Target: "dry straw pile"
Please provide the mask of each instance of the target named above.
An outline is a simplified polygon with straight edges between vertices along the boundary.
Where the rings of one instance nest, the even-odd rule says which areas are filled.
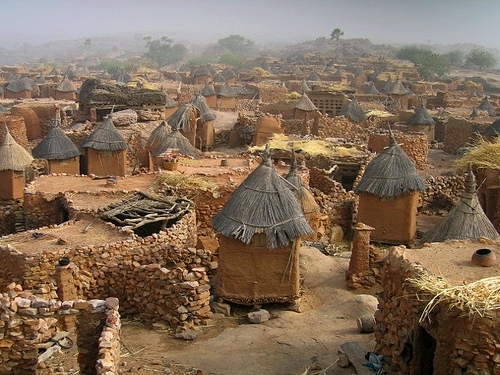
[[[458,170],[462,171],[487,169],[491,169],[495,170],[500,169],[500,137],[496,137],[494,141],[491,142],[487,142],[481,139],[478,140],[475,148],[466,153],[463,157],[457,159],[455,163]]]
[[[421,274],[420,276],[406,280],[419,289],[435,296],[428,302],[421,315],[420,322],[429,319],[429,315],[434,308],[438,305],[447,306],[447,310],[457,309],[462,312],[461,316],[467,316],[471,317],[476,316],[484,317],[489,312],[500,309],[500,277],[493,277],[481,279],[476,281],[459,285],[452,285],[442,278],[428,274]]]

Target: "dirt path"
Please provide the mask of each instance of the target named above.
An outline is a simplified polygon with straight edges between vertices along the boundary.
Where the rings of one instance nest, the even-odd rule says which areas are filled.
[[[344,274],[348,266],[350,252],[345,252],[335,256],[326,256],[314,247],[302,247],[300,260],[304,282],[305,292],[301,306],[305,311],[300,313],[288,310],[282,305],[264,306],[271,314],[272,318],[263,324],[249,324],[244,317],[250,308],[233,305],[233,317],[216,319],[214,327],[204,328],[202,336],[192,342],[173,338],[172,332],[151,330],[133,322],[125,323],[122,328],[122,341],[127,353],[123,359],[123,373],[148,374],[156,373],[173,374],[196,374],[195,370],[185,370],[194,368],[201,370],[197,374],[224,375],[288,375],[301,374],[308,368],[324,369],[337,360],[339,346],[347,341],[360,341],[369,349],[374,348],[373,334],[359,334],[355,319],[367,311],[354,294],[345,288]],[[343,369],[335,364],[326,374],[348,375],[353,373],[353,368]],[[184,365],[175,367],[174,363]]]

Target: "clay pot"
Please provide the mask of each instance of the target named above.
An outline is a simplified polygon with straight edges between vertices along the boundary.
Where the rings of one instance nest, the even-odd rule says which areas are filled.
[[[476,265],[484,267],[488,267],[494,265],[496,262],[496,256],[495,254],[492,250],[484,248],[483,249],[479,249],[474,252],[471,259],[471,262]]]

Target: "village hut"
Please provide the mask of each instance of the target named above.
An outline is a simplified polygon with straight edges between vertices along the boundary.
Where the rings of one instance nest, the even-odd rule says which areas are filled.
[[[380,95],[380,93],[378,89],[376,87],[373,81],[371,81],[367,89],[366,88],[365,94],[370,95]]]
[[[487,111],[488,115],[491,116],[497,116],[496,110],[493,107],[490,103],[487,96],[485,96],[482,101],[481,103],[478,107],[478,109],[482,110]]]
[[[395,81],[391,81],[393,80],[390,78],[388,78],[386,82],[384,84],[381,90],[384,93],[389,94],[389,93],[394,85]]]
[[[77,90],[75,86],[66,75],[62,80],[57,86],[55,90],[54,99],[57,100],[76,100],[77,96],[77,94],[76,96]]]
[[[34,81],[35,83],[35,84],[39,85],[43,85],[47,83],[47,82],[44,76],[43,77],[43,73],[40,73],[39,76],[36,77]]]
[[[402,82],[398,79],[391,86],[386,92],[392,99],[396,100],[400,109],[408,109],[409,105],[409,92],[407,88],[403,86]]]
[[[213,79],[214,83],[225,83],[226,81],[225,77],[220,73],[216,75]]]
[[[217,107],[221,109],[236,110],[236,92],[227,82],[218,88],[217,93]]]
[[[187,103],[180,106],[167,120],[168,124],[175,130],[179,130],[183,135],[183,136],[187,138],[191,145],[196,146],[197,120],[199,116],[199,112],[198,108],[191,103]]]
[[[304,73],[299,67],[295,67],[292,71],[292,75],[293,75],[297,77],[303,77]]]
[[[331,79],[332,81],[342,85],[346,85],[348,82],[348,78],[346,73],[342,68],[338,68],[331,76]]]
[[[205,99],[207,104],[210,108],[216,108],[217,104],[217,95],[214,86],[212,82],[206,82],[203,88],[200,93]]]
[[[192,145],[187,138],[182,135],[180,131],[174,129],[174,130],[166,135],[161,144],[159,144],[152,154],[154,163],[157,167],[162,167],[166,169],[173,170],[177,169],[177,164],[183,156],[188,158],[199,159],[200,157],[199,151]]]
[[[297,171],[297,165],[295,152],[292,148],[291,152],[292,156],[290,169],[285,178],[294,188],[291,187],[293,191],[310,226],[314,233],[302,239],[306,241],[317,241],[318,231],[320,224],[320,219],[322,215],[320,211],[320,207],[313,195],[307,188],[302,181]]]
[[[81,153],[77,147],[60,127],[60,119],[56,116],[53,121],[52,127],[38,145],[33,148],[32,154],[35,158],[48,160],[48,173],[55,173],[80,174],[80,157]]]
[[[321,77],[314,71],[310,73],[307,78],[307,81],[315,82],[319,82],[322,81]]]
[[[109,175],[116,176],[125,176],[127,164],[126,161],[126,156],[128,148],[128,144],[115,127],[112,120],[112,112],[104,120],[101,125],[94,130],[89,136],[84,139],[80,146],[81,148],[85,149],[85,169],[87,175],[93,174],[101,176],[105,176]]]
[[[359,125],[365,125],[367,120],[366,114],[359,104],[357,100],[354,98],[347,102],[341,109],[339,115],[344,116],[352,122]]]
[[[205,98],[201,95],[197,95],[192,102],[195,107],[199,109],[199,116],[197,117],[196,132],[196,141],[193,145],[201,150],[208,150],[212,148],[215,141],[215,131],[213,123],[216,118],[216,114],[210,108],[207,104]]]
[[[232,85],[236,84],[237,75],[237,71],[236,73],[235,70],[228,67],[226,67],[220,74],[221,76],[225,78],[225,81],[228,85]]]
[[[390,131],[390,145],[376,156],[366,167],[361,179],[354,188],[354,192],[359,195],[357,222],[375,228],[371,235],[373,240],[385,243],[406,244],[413,241],[416,233],[416,220],[419,192],[425,190],[425,184],[416,169],[413,163],[396,142]]]
[[[429,242],[443,242],[447,240],[471,240],[476,241],[482,237],[494,240],[499,238],[499,234],[484,212],[479,202],[476,192],[476,184],[473,172],[468,172],[465,177],[465,190],[461,196],[460,202],[450,210],[446,217],[436,226],[424,234],[421,240],[422,243]]]
[[[212,80],[212,75],[207,67],[200,67],[193,72],[193,76],[194,84],[200,84],[198,85],[204,84]]]
[[[178,108],[178,104],[170,95],[166,95],[165,105],[164,110],[164,118],[167,118],[171,116]]]
[[[299,297],[300,289],[299,253],[301,236],[309,235],[313,233],[288,182],[273,169],[268,146],[262,156],[262,162],[241,184],[234,192],[221,210],[212,219],[212,226],[218,235],[220,245],[217,272],[216,293],[219,298],[232,302],[250,305],[277,302],[281,303],[294,301]]]
[[[32,98],[36,96],[35,87],[36,86],[29,78],[25,77],[26,78],[15,79],[9,82],[5,88],[4,97],[7,99],[15,99],[19,98],[26,99]]]
[[[421,132],[425,134],[430,142],[434,141],[435,135],[435,126],[436,122],[431,116],[427,110],[424,105],[421,105],[413,115],[409,118],[407,122],[409,130],[417,132]]]
[[[33,158],[30,153],[17,143],[11,135],[6,125],[5,126],[5,135],[3,141],[0,145],[0,199],[4,199],[6,200],[23,198],[26,179],[25,178],[25,170],[30,165],[33,160]]]
[[[299,93],[302,94],[307,93],[311,91],[311,89],[307,84],[305,80],[302,80],[299,90]]]
[[[294,119],[301,119],[312,118],[312,114],[318,110],[316,106],[314,104],[309,98],[307,94],[308,93],[303,93],[297,103],[294,107]]]
[[[255,146],[261,146],[267,143],[271,137],[275,134],[284,134],[284,130],[282,129],[281,124],[280,118],[276,117],[266,114],[258,119],[256,124],[254,137],[253,144]]]

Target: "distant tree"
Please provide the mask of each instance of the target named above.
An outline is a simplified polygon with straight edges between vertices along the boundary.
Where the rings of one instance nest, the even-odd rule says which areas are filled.
[[[470,51],[466,56],[466,64],[469,66],[477,66],[480,70],[485,69],[489,69],[495,67],[497,60],[491,52],[476,48]]]
[[[336,28],[331,32],[330,36],[331,40],[336,40],[337,46],[337,53],[338,53],[340,45],[340,37],[344,35],[344,33],[340,28]]]
[[[160,66],[171,64],[178,62],[185,58],[187,54],[187,49],[184,45],[180,44],[174,44],[174,41],[166,36],[164,36],[159,39],[153,39],[149,36],[143,38],[146,43],[146,47],[148,50],[143,56],[153,61]]]
[[[91,52],[92,42],[90,38],[87,38],[84,43],[84,44],[87,49],[89,53]]]
[[[425,79],[429,79],[434,75],[442,76],[449,71],[449,64],[446,58],[442,55],[429,49],[411,45],[401,47],[396,56],[397,58],[411,61],[415,66],[420,76]]]
[[[443,55],[444,57],[447,61],[449,65],[450,66],[459,67],[463,65],[464,59],[464,52],[460,50],[454,50],[448,52]]]
[[[218,61],[219,63],[230,66],[233,66],[237,68],[242,68],[244,65],[245,60],[240,56],[234,54],[228,53],[219,56]]]
[[[230,53],[238,55],[245,55],[252,51],[254,47],[254,43],[251,39],[247,39],[240,35],[233,34],[226,37],[218,40],[217,45],[222,53]]]

